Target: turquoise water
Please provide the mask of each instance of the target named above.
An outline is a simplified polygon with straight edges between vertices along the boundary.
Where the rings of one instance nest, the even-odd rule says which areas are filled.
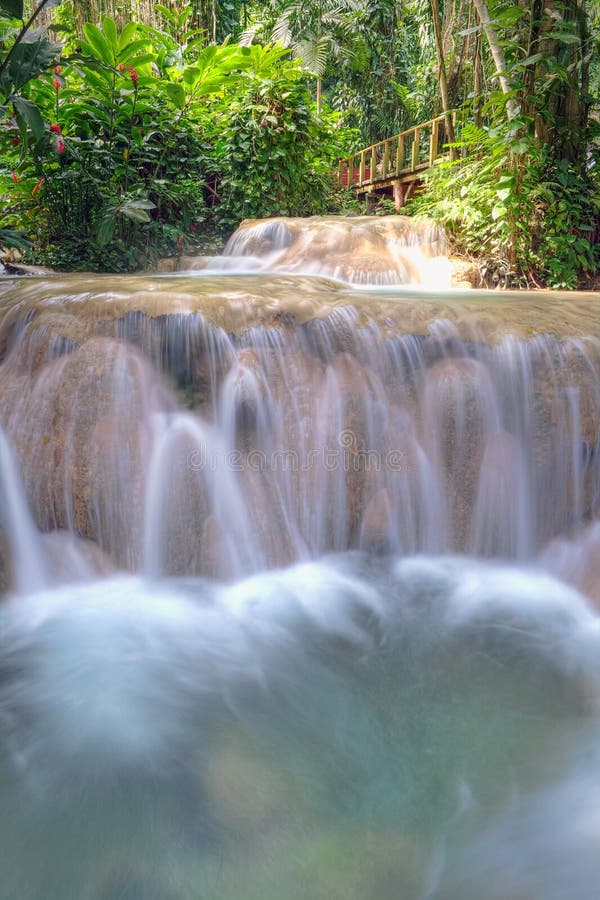
[[[0,609],[0,793],[2,797],[0,895],[5,900],[332,900],[536,898],[594,898],[600,872],[598,746],[599,621],[578,594],[542,573],[455,558],[377,559],[358,554],[345,554],[223,585],[195,579],[148,582],[128,576],[14,598]]]

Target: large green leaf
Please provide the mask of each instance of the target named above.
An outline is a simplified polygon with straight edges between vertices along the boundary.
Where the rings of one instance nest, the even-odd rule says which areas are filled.
[[[29,100],[19,96],[14,96],[12,99],[13,106],[20,125],[25,125],[28,130],[30,130],[36,140],[38,140],[44,135],[45,127],[43,119],[39,110],[36,105]]]
[[[118,52],[119,46],[119,39],[118,30],[115,21],[107,15],[102,20],[102,30],[114,56]]]
[[[154,54],[150,53],[145,53],[128,58],[127,65],[133,68],[145,66],[154,61]]]
[[[120,213],[132,221],[142,224],[143,223],[147,223],[151,221],[150,217],[147,211],[130,205],[124,205],[119,210]]]
[[[126,208],[129,209],[139,209],[150,210],[155,208],[156,206],[154,202],[146,198],[142,198],[127,200],[121,205],[120,210],[124,212]]]
[[[184,108],[186,100],[186,93],[184,87],[179,83],[165,83],[165,90],[170,100],[180,109]]]
[[[111,240],[114,234],[115,228],[114,210],[111,209],[105,212],[104,216],[101,219],[97,229],[96,236],[97,244],[101,247],[106,246]]]
[[[115,54],[105,36],[99,28],[92,23],[86,23],[83,27],[83,32],[87,42],[94,55],[108,65],[114,65],[115,59]]]
[[[548,37],[554,40],[562,43],[571,45],[580,43],[581,39],[579,35],[570,31],[563,31],[557,30],[549,33]]]
[[[82,78],[101,92],[105,90],[107,86],[112,82],[113,74],[111,70],[99,67],[94,69],[87,67],[85,69],[76,67],[76,70]]]
[[[150,46],[149,41],[145,39],[138,39],[129,42],[129,43],[121,48],[118,54],[117,59],[119,62],[126,63],[135,55],[138,53],[148,53]]]
[[[26,83],[49,67],[54,61],[61,49],[61,44],[41,39],[31,43],[21,43],[13,48],[10,59],[0,77],[0,94],[7,96],[23,87]]]
[[[135,22],[130,22],[125,25],[120,34],[118,43],[119,51],[122,51],[126,46],[132,42],[138,29],[138,24]]]
[[[23,4],[23,0],[0,0],[0,13],[4,13],[13,18],[22,19],[24,13]]]

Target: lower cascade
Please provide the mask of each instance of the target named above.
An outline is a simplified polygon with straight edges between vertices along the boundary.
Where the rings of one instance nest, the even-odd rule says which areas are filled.
[[[513,900],[596,900],[600,875],[600,296],[451,291],[408,271],[404,247],[432,260],[445,254],[442,236],[403,222],[393,244],[389,224],[368,220],[245,223],[221,256],[186,271],[154,275],[3,277],[0,286],[0,900]],[[394,262],[382,261],[382,233]]]

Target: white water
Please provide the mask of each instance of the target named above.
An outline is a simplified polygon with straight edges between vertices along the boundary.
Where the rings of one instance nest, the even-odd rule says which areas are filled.
[[[15,590],[19,593],[30,593],[46,586],[47,578],[40,537],[30,514],[22,488],[19,473],[11,450],[5,436],[0,428],[0,533],[10,547]]]
[[[386,217],[364,216],[353,218],[336,217],[278,218],[245,221],[227,243],[224,256],[189,262],[191,269],[206,266],[207,271],[252,271],[298,273],[332,278],[355,285],[418,285],[439,290],[451,286],[451,269],[447,256],[447,242],[443,231],[432,223],[395,215]]]
[[[0,609],[0,786],[2,793],[0,895],[6,900],[105,900],[118,897],[209,900],[291,897],[327,898],[338,889],[351,899],[514,897],[592,900],[600,874],[597,760],[600,623],[577,594],[545,575],[450,558],[375,561],[359,555],[343,555],[220,587],[196,579],[163,581],[152,588],[138,578],[126,577],[11,599]]]
[[[515,335],[494,317],[492,299],[453,318],[455,300],[428,316],[427,301],[383,289],[370,296],[317,278],[211,275],[222,263],[212,260],[205,279],[56,279],[22,282],[0,304],[0,413],[19,466],[0,435],[0,488],[4,539],[9,541],[12,587],[0,604],[0,900],[505,900],[597,900],[599,879],[600,620],[591,602],[600,603],[600,339],[596,332],[567,339],[546,331]],[[266,240],[282,267],[290,267],[291,230],[274,223],[238,237],[245,254]],[[357,253],[341,263],[318,227],[312,236],[322,245],[313,267],[348,277]],[[533,295],[513,314],[520,324]],[[385,258],[372,279],[384,281]]]

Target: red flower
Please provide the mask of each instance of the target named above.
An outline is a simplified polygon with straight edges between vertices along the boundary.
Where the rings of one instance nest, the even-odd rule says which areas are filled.
[[[124,64],[120,63],[117,66],[118,71],[122,74],[125,70],[125,68]]]
[[[177,243],[180,248],[182,247],[184,239],[183,235],[180,235],[178,238]]]
[[[18,137],[14,137],[11,143],[12,143],[13,146],[17,146],[20,144],[20,140]]]
[[[55,78],[54,80],[53,78],[53,85],[56,91],[59,91],[61,87],[62,86],[60,81],[59,80]]]
[[[60,125],[59,125],[55,123],[55,124],[50,125],[50,132],[59,135],[61,134],[61,129]]]
[[[190,229],[192,232],[196,232],[198,230],[198,226],[195,224],[191,224]]]
[[[11,176],[12,179],[15,184],[18,183],[19,179],[15,172],[16,171],[12,171]]]
[[[53,70],[55,75],[60,75],[62,70],[62,68],[60,65],[56,65]]]
[[[138,76],[136,69],[130,66],[127,66],[127,70],[134,85],[135,86],[137,86]]]
[[[56,149],[57,153],[61,154],[63,153],[65,149],[65,145],[62,139],[59,138],[59,139],[56,144]]]

